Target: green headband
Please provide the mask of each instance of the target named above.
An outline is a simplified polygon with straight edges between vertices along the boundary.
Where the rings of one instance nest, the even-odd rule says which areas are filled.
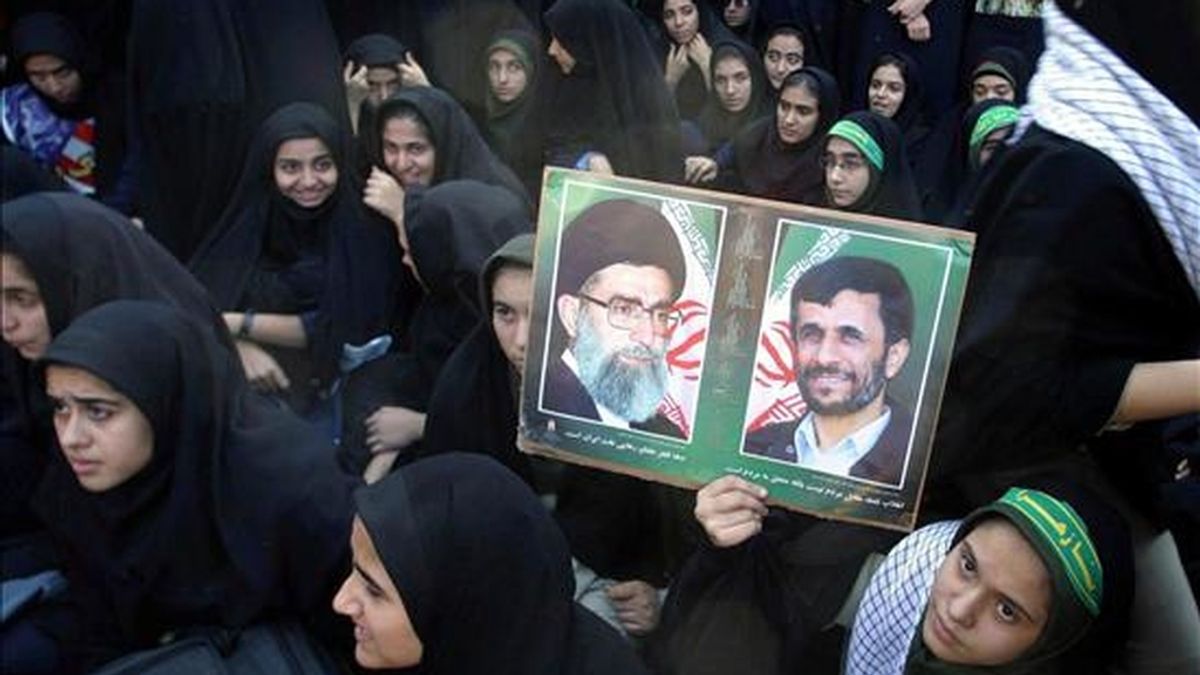
[[[1103,590],[1103,571],[1099,557],[1090,538],[1086,525],[1070,505],[1043,492],[1025,488],[1010,488],[1002,498],[985,509],[998,511],[1009,517],[1027,536],[1037,538],[1030,542],[1045,556],[1048,552],[1052,558],[1048,563],[1057,561],[1068,579],[1075,596],[1093,617],[1099,614]]]
[[[989,109],[979,117],[972,131],[969,144],[971,152],[974,153],[988,135],[997,130],[1017,123],[1019,116],[1019,111],[1015,106],[999,105]]]
[[[840,137],[849,142],[859,149],[871,164],[881,173],[884,169],[884,153],[873,137],[859,124],[851,120],[843,119],[834,124],[829,130],[828,135]]]

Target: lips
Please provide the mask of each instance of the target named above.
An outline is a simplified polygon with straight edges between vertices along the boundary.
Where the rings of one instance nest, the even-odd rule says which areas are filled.
[[[74,473],[78,476],[86,476],[94,474],[100,469],[101,465],[100,461],[68,457],[68,461]]]
[[[366,628],[356,623],[354,627],[354,637],[357,642],[365,642],[370,640],[370,634]]]
[[[935,638],[944,645],[948,647],[953,647],[959,645],[960,641],[946,622],[942,620],[937,611],[931,608],[929,616],[932,630]]]

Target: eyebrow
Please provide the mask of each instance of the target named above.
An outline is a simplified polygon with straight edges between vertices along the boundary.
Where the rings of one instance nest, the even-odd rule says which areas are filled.
[[[358,562],[353,563],[353,567],[357,573],[363,577],[370,587],[385,595],[386,593],[382,586],[357,563]]]
[[[672,302],[668,299],[662,300],[656,303],[647,306],[640,298],[632,297],[619,294],[615,294],[606,302],[621,301],[637,304],[645,309],[657,309],[668,308],[672,306]]]
[[[47,396],[56,401],[61,401],[68,398],[76,403],[88,405],[104,404],[105,405],[117,406],[121,405],[121,400],[108,398],[97,396],[82,396],[78,397],[66,395],[62,396],[57,396],[50,392],[47,392]]]
[[[1001,592],[999,595],[1009,602],[1031,623],[1036,625],[1037,623],[1032,616],[1024,607],[1021,603],[1007,594]],[[964,548],[969,554],[976,566],[977,572],[981,570],[981,565],[979,557],[975,553],[968,541],[965,538],[962,543]]]

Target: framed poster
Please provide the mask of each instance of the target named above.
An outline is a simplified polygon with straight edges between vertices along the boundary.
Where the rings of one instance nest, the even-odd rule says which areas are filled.
[[[724,474],[737,474],[768,489],[771,503],[826,517],[909,531],[914,525],[974,243],[974,235],[931,226],[748,198],[737,195],[547,168],[540,210],[534,271],[534,301],[521,399],[519,446],[525,451],[686,487],[698,487]]]

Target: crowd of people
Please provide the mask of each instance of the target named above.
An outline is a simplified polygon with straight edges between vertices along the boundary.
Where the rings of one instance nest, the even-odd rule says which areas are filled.
[[[22,0],[0,10],[4,46],[0,115],[4,166],[0,234],[3,671],[17,673],[182,671],[200,649],[233,665],[245,650],[281,657],[296,673],[408,668],[424,673],[751,673],[1200,673],[1200,356],[1200,3],[1193,0],[891,0],[502,0],[395,2],[380,0]],[[690,490],[526,454],[516,447],[520,393],[533,305],[534,234],[544,166],[558,166],[974,231],[977,245],[914,533],[815,518],[773,506],[767,488],[729,474]],[[666,339],[684,283],[685,263],[646,269],[637,252],[673,235],[663,216],[643,205],[618,199],[594,206],[570,228],[588,265],[557,280],[561,377],[547,377],[557,408],[591,420],[615,413],[588,383],[606,366],[594,340]],[[890,302],[886,268],[846,257],[818,267],[792,294],[792,322],[853,292],[873,308]],[[796,461],[827,422],[816,407],[807,425],[770,425],[746,440],[750,453]],[[905,364],[908,334],[884,315],[888,380]],[[634,274],[654,302],[622,304],[606,287],[616,274]],[[882,285],[845,290],[836,277],[845,265],[870,267]],[[841,466],[842,473],[896,471],[869,453]],[[634,417],[671,435],[655,399]],[[795,359],[822,360],[792,327]]]

